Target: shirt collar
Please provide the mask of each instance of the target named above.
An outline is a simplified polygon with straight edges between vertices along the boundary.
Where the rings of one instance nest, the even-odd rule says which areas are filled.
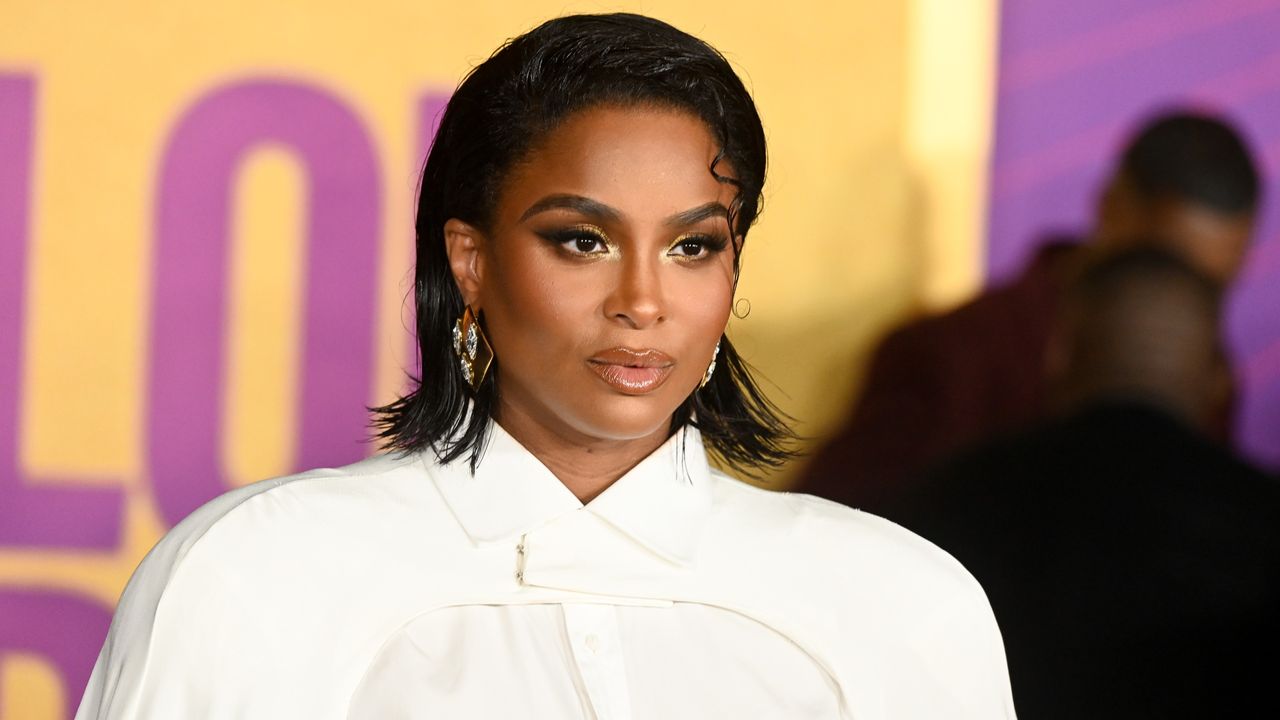
[[[460,525],[474,543],[482,545],[512,540],[569,512],[590,512],[655,553],[680,565],[693,562],[704,522],[711,509],[711,475],[699,430],[687,425],[585,506],[531,453],[496,423],[490,422],[488,441],[473,477],[466,456],[447,465],[431,464],[431,473],[442,496]]]

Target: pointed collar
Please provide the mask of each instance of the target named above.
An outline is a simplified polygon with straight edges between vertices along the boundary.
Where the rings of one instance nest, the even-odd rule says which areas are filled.
[[[711,509],[711,475],[699,430],[686,426],[585,506],[533,455],[499,425],[491,422],[489,439],[473,477],[465,457],[444,466],[425,458],[436,484],[458,523],[477,546],[510,541],[571,512],[590,512],[660,556],[682,565],[693,561],[704,522]]]

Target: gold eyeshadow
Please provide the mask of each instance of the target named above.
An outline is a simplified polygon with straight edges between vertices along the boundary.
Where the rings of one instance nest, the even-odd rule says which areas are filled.
[[[710,233],[686,233],[676,238],[667,249],[669,254],[685,243],[694,242],[700,243],[705,250],[704,254],[695,256],[675,255],[690,260],[698,260],[707,258],[724,250],[728,245],[728,239],[721,235]]]
[[[553,245],[571,255],[582,257],[598,256],[606,253],[611,247],[608,236],[603,229],[597,226],[588,224],[578,224],[568,227],[544,231],[534,231],[537,235]],[[588,252],[574,252],[567,250],[564,246],[570,242],[585,239],[599,243],[603,250],[595,250]]]
[[[679,235],[671,242],[666,251],[670,256],[687,261],[703,260],[726,249],[729,243],[727,236],[716,233],[690,232]],[[600,243],[604,248],[587,252],[575,252],[565,249],[569,254],[581,257],[602,255],[614,249],[607,233],[599,226],[583,223],[561,228],[534,231],[534,233],[551,244],[563,249],[565,245],[576,240],[588,240]],[[706,251],[699,255],[685,255],[674,253],[681,245],[690,242],[697,242]]]

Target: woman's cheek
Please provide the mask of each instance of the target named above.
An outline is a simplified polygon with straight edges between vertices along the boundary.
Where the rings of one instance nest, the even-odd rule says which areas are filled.
[[[680,301],[688,310],[694,323],[717,336],[727,322],[731,307],[733,290],[731,281],[717,272],[691,273],[692,277],[687,278],[680,290]]]
[[[538,252],[536,246],[519,253],[513,251],[499,260],[501,271],[494,276],[497,300],[502,306],[511,331],[538,331],[568,322],[564,299],[572,294],[572,289],[565,285],[573,280],[546,252]]]

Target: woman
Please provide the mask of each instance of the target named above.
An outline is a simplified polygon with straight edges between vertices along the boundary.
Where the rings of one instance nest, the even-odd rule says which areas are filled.
[[[744,472],[785,460],[788,434],[725,337],[744,239],[759,210],[765,163],[764,135],[753,102],[724,59],[706,44],[658,21],[632,15],[558,18],[511,42],[471,73],[448,104],[423,174],[418,215],[417,311],[423,379],[414,393],[378,411],[390,452],[339,470],[319,470],[240,489],[211,502],[175,528],[146,559],[125,592],[79,713],[80,718],[506,718],[1012,718],[1001,640],[982,592],[954,560],[894,525],[815,498],[756,490],[708,467],[707,451]]]

